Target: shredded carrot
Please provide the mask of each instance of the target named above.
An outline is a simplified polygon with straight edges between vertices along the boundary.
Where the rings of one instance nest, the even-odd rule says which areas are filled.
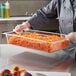
[[[66,47],[68,45],[67,42],[68,44],[67,40],[63,39],[63,41],[62,39],[60,43],[60,41],[55,41],[63,38],[61,38],[61,37],[57,35],[53,35],[43,36],[39,34],[33,33],[25,33],[23,34],[16,34],[19,36],[27,37],[29,38],[25,38],[14,36],[10,37],[8,41],[9,44],[12,44],[21,46],[35,49],[42,50],[48,52],[52,52],[56,50],[59,50]],[[27,39],[30,38],[31,38],[31,39]],[[39,41],[42,40],[44,41]],[[33,38],[34,39],[32,39],[32,38]],[[35,40],[36,39],[38,40]],[[52,42],[51,43],[51,41],[52,41]],[[50,42],[50,43],[49,44],[49,42]],[[53,45],[52,46],[52,44],[53,44]],[[58,48],[58,46],[59,46],[59,47]]]

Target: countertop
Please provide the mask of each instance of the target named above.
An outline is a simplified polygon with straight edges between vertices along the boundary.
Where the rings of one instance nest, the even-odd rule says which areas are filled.
[[[0,56],[2,59],[7,58],[9,58],[9,60],[12,64],[24,65],[22,66],[21,67],[25,66],[23,67],[27,67],[25,68],[29,70],[33,70],[37,71],[35,70],[39,71],[37,70],[43,71],[58,72],[67,72],[71,73],[72,76],[76,76],[76,64],[75,60],[74,62],[71,60],[70,59],[66,54],[64,54],[63,50],[58,51],[53,53],[48,53],[40,51],[39,51],[32,49],[22,47],[13,45],[5,44],[1,44],[0,47]],[[24,66],[25,63],[27,65]],[[39,63],[40,62],[42,63]],[[30,65],[32,66],[29,66]]]
[[[0,18],[0,21],[7,21],[10,20],[8,21],[17,20],[28,20],[28,19],[32,17],[30,16],[26,17],[28,16],[24,17],[14,17],[4,18]]]

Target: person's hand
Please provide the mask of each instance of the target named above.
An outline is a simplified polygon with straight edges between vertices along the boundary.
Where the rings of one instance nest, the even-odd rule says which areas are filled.
[[[19,33],[20,33],[24,30],[28,31],[30,29],[28,28],[32,26],[27,22],[23,22],[23,23],[16,26],[15,29],[13,29],[14,32]]]
[[[73,32],[69,33],[67,36],[66,34],[66,38],[70,41],[74,43],[76,43],[76,32]]]

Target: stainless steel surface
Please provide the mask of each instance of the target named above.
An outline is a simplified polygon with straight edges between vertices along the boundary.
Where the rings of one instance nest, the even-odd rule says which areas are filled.
[[[47,53],[37,51],[28,49],[29,48],[24,48],[16,46],[4,44],[5,45],[0,45],[1,49],[1,57],[4,58],[11,58],[11,56],[13,60],[12,63],[14,63],[14,64],[11,64],[4,67],[5,69],[6,67],[10,68],[14,65],[15,65],[16,62],[17,66],[18,64],[21,66],[23,66],[19,64],[24,64],[22,63],[25,61],[26,63],[25,59],[25,58],[27,54],[26,52],[31,52],[29,53],[28,53],[28,57],[30,57],[30,55],[33,57],[32,55],[37,55],[36,58],[37,58],[39,54],[40,57],[44,57],[44,56],[46,57],[44,58],[45,60],[46,62],[46,59],[45,58],[48,58],[48,57],[52,58],[56,59],[55,58],[59,59],[60,62],[63,62],[56,65],[52,67],[48,67],[47,69],[47,65],[45,68],[37,67],[35,66],[35,68],[33,67],[30,65],[30,67],[28,66],[26,66],[26,64],[24,65],[27,67],[22,67],[23,68],[27,68],[28,67],[29,69],[33,69],[34,71],[34,68],[36,72],[36,67],[38,71],[39,70],[43,70],[45,73],[45,71],[52,72],[67,72],[71,73],[71,76],[76,76],[76,62],[71,59],[70,57],[65,54],[63,50],[59,52],[49,54]],[[1,64],[3,61],[0,62]],[[37,60],[32,60],[35,61]],[[50,63],[49,65],[51,66]],[[21,60],[22,58],[22,62]]]

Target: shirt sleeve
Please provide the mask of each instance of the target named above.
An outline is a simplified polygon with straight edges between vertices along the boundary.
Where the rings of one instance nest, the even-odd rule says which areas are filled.
[[[33,29],[37,30],[41,28],[41,27],[46,25],[48,23],[53,19],[57,17],[57,0],[52,0],[49,4],[42,8],[37,11],[28,21],[29,22]]]

